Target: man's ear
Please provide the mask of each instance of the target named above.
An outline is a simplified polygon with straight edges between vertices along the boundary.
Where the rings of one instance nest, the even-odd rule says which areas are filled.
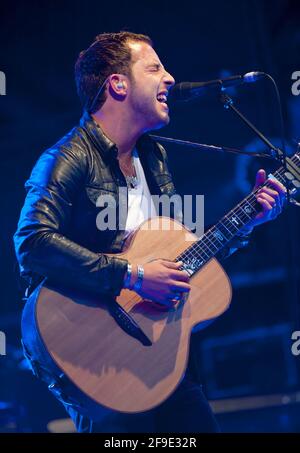
[[[118,74],[114,74],[110,76],[110,86],[114,93],[119,94],[117,95],[122,95],[126,94],[127,90],[127,84],[125,78],[124,80],[124,76]]]

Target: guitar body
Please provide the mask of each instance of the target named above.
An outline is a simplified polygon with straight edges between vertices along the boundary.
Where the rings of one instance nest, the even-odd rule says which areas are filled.
[[[108,300],[95,297],[76,295],[45,285],[40,289],[35,306],[36,323],[39,333],[48,352],[55,363],[81,391],[99,405],[122,412],[131,413],[146,411],[156,406],[166,399],[177,387],[185,371],[187,363],[190,338],[192,328],[203,321],[217,317],[228,308],[231,298],[231,287],[228,277],[216,259],[212,259],[190,279],[192,288],[186,301],[180,303],[171,311],[149,301],[143,301],[134,291],[122,290],[117,302],[136,322],[151,341],[152,346],[146,346],[122,330],[107,309]],[[166,217],[158,217],[147,221],[136,231],[124,253],[117,255],[135,264],[145,264],[151,260],[161,258],[173,260],[197,240],[196,236],[191,233],[181,224]]]

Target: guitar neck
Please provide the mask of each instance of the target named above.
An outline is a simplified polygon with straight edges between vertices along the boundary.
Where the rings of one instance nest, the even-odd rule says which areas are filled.
[[[234,237],[238,235],[242,228],[250,222],[261,210],[261,206],[257,201],[255,196],[259,188],[252,192],[229,212],[216,224],[208,230],[208,231],[176,258],[176,261],[184,261],[182,268],[188,271],[191,276],[195,273],[212,258],[218,254],[223,248],[227,246]],[[273,177],[285,185],[285,169],[282,167],[274,173]],[[262,186],[270,187],[269,181],[266,181]],[[292,164],[294,162],[290,160]]]

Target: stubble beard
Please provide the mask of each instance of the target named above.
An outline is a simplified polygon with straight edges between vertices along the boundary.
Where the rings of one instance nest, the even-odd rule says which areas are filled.
[[[136,84],[133,77],[132,80],[132,100],[131,104],[138,122],[141,118],[145,119],[145,123],[144,132],[151,130],[160,129],[170,123],[170,118],[166,111],[166,116],[164,119],[159,113],[155,103],[157,102],[156,99],[149,99],[149,97],[143,100],[143,96],[138,93],[136,89]]]

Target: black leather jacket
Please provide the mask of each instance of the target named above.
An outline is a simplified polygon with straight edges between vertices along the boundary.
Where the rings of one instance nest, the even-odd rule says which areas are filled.
[[[27,195],[14,238],[16,253],[21,273],[34,287],[36,281],[46,277],[57,284],[114,296],[118,295],[123,285],[124,276],[127,269],[127,261],[116,257],[109,257],[105,253],[118,252],[122,250],[124,231],[119,229],[119,204],[127,203],[127,198],[119,198],[118,188],[127,184],[118,164],[116,145],[105,136],[100,128],[88,114],[84,114],[79,125],[73,129],[54,146],[43,153],[38,160],[25,186]],[[167,156],[163,147],[144,134],[137,143],[137,148],[151,194],[172,196],[176,192],[168,167]],[[101,231],[97,228],[96,219],[101,208],[95,206],[99,195],[109,195],[114,196],[117,208],[116,215],[116,229]],[[234,246],[239,247],[246,245],[245,239]],[[229,248],[222,256],[231,254]]]
[[[27,195],[14,238],[16,253],[22,276],[30,280],[36,275],[48,278],[57,283],[98,293],[105,293],[112,296],[119,295],[127,268],[127,261],[116,257],[108,257],[105,253],[120,252],[122,248],[124,232],[117,229],[101,231],[97,228],[96,219],[100,209],[96,204],[99,195],[112,195],[116,201],[116,224],[119,225],[119,203],[127,203],[127,199],[119,199],[118,186],[126,186],[126,181],[118,165],[116,145],[105,136],[100,128],[88,114],[84,114],[79,125],[73,129],[54,146],[43,153],[38,160],[25,186]],[[173,195],[175,190],[168,167],[166,153],[163,147],[144,134],[136,144],[151,194],[162,194]]]

